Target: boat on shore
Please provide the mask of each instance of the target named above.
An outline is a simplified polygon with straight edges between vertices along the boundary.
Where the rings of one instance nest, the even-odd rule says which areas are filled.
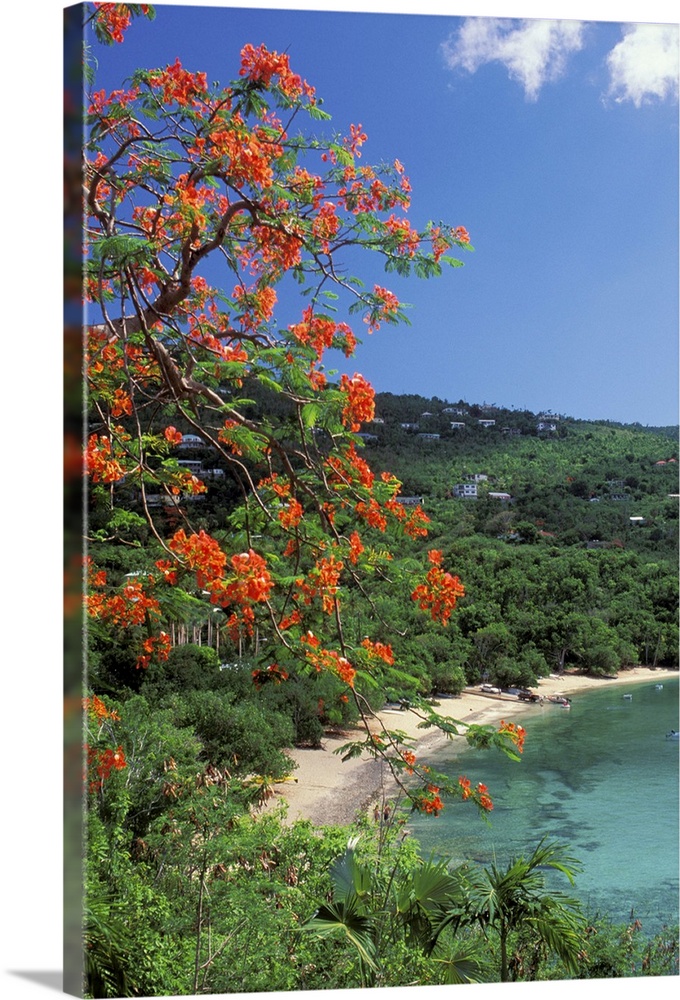
[[[563,695],[557,693],[547,697],[546,700],[551,703],[559,705],[564,708],[571,708],[571,699]]]

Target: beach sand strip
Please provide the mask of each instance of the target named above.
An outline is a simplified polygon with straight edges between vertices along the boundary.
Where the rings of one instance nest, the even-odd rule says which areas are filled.
[[[366,754],[344,762],[336,751],[347,743],[365,738],[365,729],[359,727],[340,733],[327,733],[318,749],[294,748],[287,751],[296,764],[292,778],[274,785],[274,793],[262,810],[277,809],[283,801],[287,804],[285,822],[291,824],[299,819],[307,819],[317,826],[350,824],[358,814],[378,805],[381,810],[398,792],[387,764]],[[461,695],[440,698],[436,707],[439,714],[464,723],[495,724],[502,720],[520,723],[540,706],[519,700],[513,695],[495,695],[468,688]],[[571,697],[595,688],[646,682],[663,683],[664,676],[677,676],[677,672],[660,668],[636,667],[621,672],[615,677],[593,677],[571,672],[541,678],[533,690],[544,699],[560,694]],[[371,730],[378,734],[383,729],[401,731],[414,742],[410,745],[418,758],[426,757],[448,742],[453,751],[456,743],[439,730],[418,728],[422,720],[411,710],[387,709],[376,714],[371,721]],[[466,740],[460,739],[461,750],[467,747]],[[564,711],[558,705],[554,711]]]

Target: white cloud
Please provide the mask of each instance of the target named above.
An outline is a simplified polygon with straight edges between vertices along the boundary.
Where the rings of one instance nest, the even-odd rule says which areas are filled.
[[[637,108],[655,99],[677,98],[680,70],[679,45],[679,33],[677,25],[657,24],[636,24],[625,28],[623,38],[608,55],[607,60],[610,76],[609,95],[619,102],[630,100]]]
[[[511,79],[518,81],[523,86],[527,99],[535,101],[543,84],[557,80],[564,73],[569,55],[582,47],[584,28],[583,22],[560,20],[529,20],[515,21],[490,18],[467,18],[458,32],[441,45],[448,68],[462,68],[473,74],[482,65],[492,62],[499,62],[506,66]]]

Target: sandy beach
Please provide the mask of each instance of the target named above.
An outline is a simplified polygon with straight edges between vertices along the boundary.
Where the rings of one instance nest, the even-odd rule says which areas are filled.
[[[306,818],[316,825],[349,824],[358,813],[394,797],[397,790],[386,765],[366,755],[343,762],[335,750],[349,742],[363,738],[364,729],[356,729],[340,734],[327,734],[320,749],[294,748],[288,752],[297,764],[291,779],[274,785],[274,793],[263,809],[276,809],[284,800],[287,804],[286,823]],[[439,714],[462,722],[482,724],[512,721],[526,725],[525,718],[533,712],[546,710],[542,706],[522,701],[511,695],[491,695],[469,687],[459,696],[440,698],[436,707]],[[580,693],[598,687],[633,684],[642,682],[663,683],[664,676],[677,676],[677,672],[662,668],[634,667],[611,678],[593,677],[571,672],[542,678],[532,690],[543,698],[563,694],[575,700]],[[413,712],[396,708],[384,710],[371,719],[371,732],[378,733],[383,729],[399,730],[415,741],[411,748],[420,758],[445,743],[447,737],[437,729],[419,729],[420,718]],[[565,711],[558,706],[551,706],[550,711]],[[467,745],[461,740],[461,748]]]

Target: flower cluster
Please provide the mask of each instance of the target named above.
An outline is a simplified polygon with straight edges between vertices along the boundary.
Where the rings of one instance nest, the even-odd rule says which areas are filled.
[[[207,492],[207,487],[203,481],[187,470],[181,469],[175,474],[174,481],[170,487],[171,491],[174,495],[178,495],[182,491],[190,495],[197,495]]]
[[[137,657],[136,665],[136,669],[146,669],[153,658],[160,662],[167,661],[171,646],[170,636],[166,632],[162,631],[156,636],[148,636],[141,645],[144,652]]]
[[[418,504],[409,514],[405,520],[403,527],[406,534],[413,538],[423,537],[427,537],[428,533],[427,523],[430,524],[430,519]]]
[[[359,483],[368,489],[372,488],[375,476],[367,462],[359,455],[353,441],[343,453],[329,455],[325,462],[333,474],[328,479],[334,487],[338,488],[352,484]]]
[[[299,265],[302,258],[303,239],[302,230],[292,219],[288,225],[282,223],[280,227],[275,227],[260,225],[251,227],[251,246],[244,246],[240,253],[240,260],[244,267],[249,264],[252,274],[266,274],[273,279]],[[257,179],[250,170],[253,183],[257,183]]]
[[[312,223],[312,234],[321,242],[324,252],[328,252],[330,245],[330,241],[334,239],[337,234],[340,227],[340,221],[337,216],[336,206],[332,202],[326,201],[320,207],[317,214]]]
[[[323,610],[329,615],[335,610],[335,599],[338,589],[339,579],[344,567],[343,562],[331,555],[319,559],[306,578],[301,578],[296,581],[298,589],[298,599],[310,604],[314,597],[321,596]]]
[[[309,630],[301,638],[302,643],[311,647],[306,653],[306,659],[319,673],[325,670],[334,673],[349,686],[353,688],[356,672],[347,659],[336,651],[321,648],[320,640]]]
[[[167,426],[164,431],[164,435],[167,441],[171,445],[180,445],[183,435],[173,426]]]
[[[303,514],[303,509],[298,500],[292,498],[286,507],[282,509],[278,512],[278,518],[283,527],[290,530],[296,527],[301,521]]]
[[[488,790],[486,785],[480,782],[477,785],[475,789],[472,788],[470,780],[462,775],[458,780],[463,800],[471,799],[476,802],[484,811],[490,811],[494,808],[492,801],[488,794]]]
[[[356,672],[347,659],[335,651],[322,649],[317,652],[313,651],[307,651],[307,661],[319,672],[326,670],[336,673],[339,678],[349,686],[353,688]]]
[[[379,659],[389,665],[394,665],[394,654],[391,645],[372,641],[367,637],[362,641],[361,646],[367,651],[369,659]]]
[[[359,431],[362,422],[371,421],[375,415],[375,392],[373,388],[360,373],[355,373],[351,379],[345,374],[341,375],[340,389],[348,398],[342,412],[342,420],[344,425],[354,432]]]
[[[450,243],[442,233],[440,227],[433,227],[429,230],[429,236],[431,240],[434,259],[437,264],[446,251],[450,247]]]
[[[108,719],[115,721],[119,721],[120,717],[115,710],[109,710],[101,699],[94,694],[92,697],[86,697],[82,699],[83,709],[89,713],[96,721],[100,723]]]
[[[386,531],[387,523],[387,519],[381,507],[375,499],[373,497],[368,501],[359,501],[355,507],[355,512],[372,527],[376,528],[382,532]]]
[[[367,141],[367,134],[362,131],[362,124],[356,125],[350,124],[350,135],[343,140],[345,145],[353,155],[358,158],[362,157],[359,151],[360,146]]]
[[[514,723],[501,720],[499,731],[502,734],[508,736],[517,748],[518,752],[522,753],[523,751],[526,732],[524,728]]]
[[[393,213],[385,223],[385,227],[396,243],[394,251],[400,256],[404,256],[412,258],[416,255],[420,242],[420,236],[418,232],[411,227],[410,222],[406,219],[398,219]]]
[[[160,559],[155,562],[155,566],[160,572],[163,580],[170,585],[176,584],[178,578],[176,565],[165,559]]]
[[[187,536],[184,529],[179,529],[173,536],[169,544],[170,549],[179,557],[184,560],[188,568],[196,571],[197,583],[198,588],[204,588],[214,581],[221,578],[226,564],[226,556],[215,539],[204,531]]]
[[[427,525],[431,521],[419,504],[412,508],[408,513],[402,504],[394,497],[385,502],[385,509],[389,510],[402,525],[404,532],[411,538],[426,537],[428,533]]]
[[[125,476],[125,472],[119,460],[113,457],[111,439],[105,435],[92,434],[89,438],[85,454],[85,464],[87,472],[92,478],[94,483],[110,484],[121,480]]]
[[[86,569],[88,584],[89,587],[94,588],[102,588],[106,586],[107,582],[107,575],[105,570],[97,570],[91,556],[87,556],[84,561]]]
[[[124,415],[131,415],[132,411],[132,400],[126,391],[122,387],[116,388],[110,401],[112,418],[118,418]]]
[[[239,115],[234,115],[228,126],[212,131],[210,135],[211,152],[214,157],[223,158],[229,162],[229,173],[232,184],[248,184],[267,190],[272,186],[274,179],[273,161],[284,152],[281,146],[270,141],[258,130],[248,131]]]
[[[142,582],[138,579],[127,580],[121,592],[108,597],[100,593],[94,593],[86,596],[85,601],[88,613],[93,618],[104,621],[108,621],[117,626],[125,627],[146,624],[151,617],[157,619],[160,615],[160,606],[157,600],[143,589]]]
[[[276,77],[279,87],[285,96],[292,100],[297,99],[304,94],[309,98],[313,98],[315,92],[313,88],[290,70],[289,59],[288,55],[268,51],[264,45],[260,45],[257,49],[251,44],[246,44],[241,52],[241,66],[239,75],[268,87]]]
[[[206,588],[210,593],[212,603],[217,603],[224,607],[234,603],[250,611],[252,604],[267,601],[274,584],[263,557],[251,550],[233,555],[230,560],[233,577],[225,580],[216,578],[206,583]]]
[[[148,76],[149,85],[162,91],[162,101],[165,105],[176,103],[181,106],[192,105],[196,107],[200,107],[200,98],[205,98],[207,87],[207,75],[201,72],[193,74],[183,68],[179,59],[176,58],[175,63],[166,67],[166,69],[152,72]]]
[[[373,294],[375,298],[374,304],[369,313],[364,320],[368,326],[368,332],[372,333],[376,331],[380,328],[380,321],[382,320],[394,323],[396,321],[400,304],[396,296],[389,290],[379,285],[374,285]]]
[[[440,566],[442,558],[441,552],[437,550],[432,550],[427,554],[433,565],[427,575],[426,582],[415,588],[411,595],[412,599],[416,601],[421,609],[429,612],[433,620],[446,625],[456,605],[457,599],[465,594],[465,590],[458,577],[442,570]]]
[[[246,330],[253,331],[272,318],[277,301],[277,292],[269,286],[247,290],[238,284],[234,289],[232,297],[243,310],[239,316],[239,321]],[[235,351],[232,347],[232,353],[228,360],[247,360],[247,354],[240,344],[240,350]]]
[[[218,434],[218,439],[222,442],[228,445],[232,454],[240,456],[244,453],[237,439],[240,426],[239,422],[232,419],[226,419]]]
[[[350,356],[353,352],[356,345],[356,338],[348,325],[342,322],[338,323],[328,317],[315,315],[312,307],[308,306],[304,311],[301,323],[289,326],[289,330],[298,343],[312,347],[317,356],[317,360],[320,360],[325,350],[333,346],[341,346],[346,356]]]
[[[338,188],[337,194],[343,200],[346,210],[355,214],[389,210],[400,204],[405,207],[405,195],[401,193],[406,190],[403,186],[401,191],[387,185],[377,177],[374,170],[369,167],[363,167],[357,170],[352,164],[344,168],[343,176],[344,184]]]
[[[113,770],[123,770],[128,766],[123,748],[119,745],[115,750],[110,748],[99,750],[86,744],[85,748],[87,757],[88,772],[92,776],[89,783],[90,791],[94,791],[98,787],[102,787],[103,783],[109,778]],[[97,778],[93,777],[96,773]]]
[[[124,33],[131,23],[131,16],[128,4],[103,3],[95,1],[95,23],[103,33],[115,42],[122,43],[124,39]],[[141,5],[147,9],[150,5]]]
[[[351,535],[349,540],[350,544],[348,559],[355,566],[358,562],[359,556],[364,552],[365,548],[357,531],[354,531]]]
[[[427,790],[415,793],[412,797],[412,806],[416,810],[429,815],[437,816],[445,806],[439,794],[439,787],[434,785],[428,785]]]

